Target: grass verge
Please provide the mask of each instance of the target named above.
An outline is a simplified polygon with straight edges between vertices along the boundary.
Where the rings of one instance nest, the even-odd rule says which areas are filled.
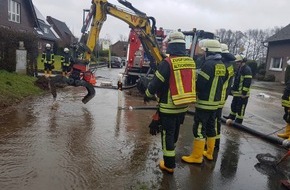
[[[34,85],[34,83],[37,79],[37,78],[15,73],[10,73],[6,71],[0,70],[0,108],[4,108],[19,102],[25,98],[32,95],[38,95],[42,93],[43,91],[38,87]]]

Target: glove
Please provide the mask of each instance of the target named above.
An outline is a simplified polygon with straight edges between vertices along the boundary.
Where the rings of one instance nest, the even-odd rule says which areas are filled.
[[[160,132],[159,125],[160,127],[159,119],[159,115],[157,111],[152,117],[152,120],[150,124],[149,125],[150,131],[148,132],[152,135],[158,135],[156,134]]]
[[[155,101],[157,100],[156,97],[157,96],[149,97],[145,95],[143,101],[144,99],[144,103],[147,103],[152,100]]]
[[[150,81],[148,78],[144,77],[140,77],[137,82],[137,88],[140,93],[144,94]]]

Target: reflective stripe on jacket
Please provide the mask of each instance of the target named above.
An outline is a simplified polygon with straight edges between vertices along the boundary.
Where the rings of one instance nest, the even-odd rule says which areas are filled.
[[[70,64],[70,55],[68,54],[63,55],[65,56],[61,56],[61,62],[62,66],[69,66]]]
[[[224,64],[222,63],[221,59],[221,55],[217,54],[216,55],[212,55],[208,56],[202,66],[197,78],[197,91],[198,97],[197,102],[195,106],[197,108],[208,110],[217,110],[220,103],[223,81],[226,75],[226,68]]]
[[[188,109],[188,105],[176,105],[173,103],[172,96],[170,90],[169,84],[171,72],[171,65],[168,61],[164,60],[158,65],[157,71],[156,71],[145,92],[146,96],[151,97],[155,95],[153,94],[158,94],[159,98],[159,110],[161,113],[172,114],[183,113],[187,111]],[[184,57],[186,56],[182,56],[180,57]],[[172,58],[171,56],[170,59]],[[196,75],[191,75],[194,76]]]
[[[42,57],[41,61],[48,64],[53,64],[54,62],[54,54],[52,52],[48,51],[42,53]]]
[[[232,64],[228,64],[226,65],[225,63],[226,68],[226,72],[227,72],[225,80],[223,84],[222,90],[221,99],[220,103],[219,108],[222,108],[224,105],[226,101],[228,94],[227,94],[229,90],[229,89],[231,86],[231,82],[233,78],[234,74],[234,68]]]
[[[170,64],[170,73],[169,86],[172,100],[175,106],[176,105],[183,105],[192,103],[196,102],[196,69],[195,63],[192,58],[188,57],[172,57],[164,59]]]
[[[252,76],[251,68],[245,64],[246,65],[241,66],[236,73],[234,79],[234,83],[232,88],[232,92],[233,96],[249,96],[250,94],[250,88],[251,84]]]
[[[284,90],[282,98],[282,102],[281,102],[283,107],[287,107],[290,108],[290,80],[288,80],[286,84],[286,86]]]

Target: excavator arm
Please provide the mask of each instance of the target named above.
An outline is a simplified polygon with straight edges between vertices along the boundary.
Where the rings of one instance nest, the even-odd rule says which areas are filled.
[[[92,5],[89,13],[86,18],[86,20],[82,29],[83,36],[82,39],[86,35],[86,31],[89,27],[87,26],[91,23],[90,29],[86,43],[86,47],[82,48],[85,50],[84,54],[84,59],[89,61],[91,57],[91,53],[94,49],[99,38],[99,35],[103,25],[107,18],[107,15],[110,15],[123,21],[128,24],[130,28],[138,29],[138,36],[147,54],[152,56],[152,60],[157,64],[162,61],[165,56],[160,49],[158,45],[157,41],[155,37],[156,31],[155,20],[153,17],[149,17],[144,13],[135,8],[131,3],[125,0],[119,0],[117,1],[129,9],[129,10],[119,7],[110,3],[106,0],[92,0]]]

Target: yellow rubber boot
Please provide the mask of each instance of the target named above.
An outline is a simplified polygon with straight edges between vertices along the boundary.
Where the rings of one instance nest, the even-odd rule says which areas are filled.
[[[213,156],[215,145],[216,138],[214,137],[208,137],[207,140],[207,151],[203,151],[203,155],[209,160],[213,160]]]
[[[203,153],[205,145],[205,140],[203,139],[197,139],[199,140],[194,140],[193,143],[193,148],[192,153],[188,156],[182,156],[182,160],[188,163],[202,163],[203,161]]]
[[[285,133],[281,133],[277,134],[278,137],[285,138],[289,138],[290,136],[290,124],[287,124],[286,126]]]
[[[164,160],[161,160],[159,164],[160,169],[166,171],[168,173],[173,174],[174,173],[174,169],[170,168],[167,168],[165,165],[165,164]]]

